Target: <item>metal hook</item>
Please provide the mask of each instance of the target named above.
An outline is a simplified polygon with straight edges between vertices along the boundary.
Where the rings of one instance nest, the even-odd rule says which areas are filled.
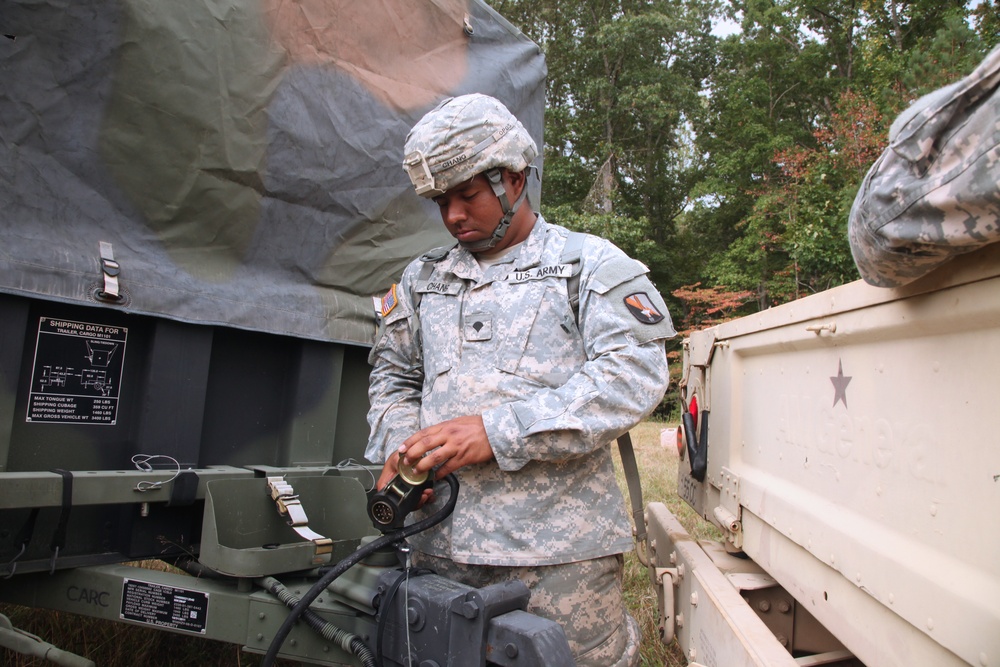
[[[2,578],[7,579],[12,578],[16,571],[17,563],[21,556],[25,553],[26,549],[26,543],[22,543],[20,550],[18,554],[14,556],[7,566],[8,573]]]
[[[58,557],[59,551],[59,546],[55,546],[53,549],[53,554],[50,560],[50,566],[49,575],[54,574],[56,561]]]

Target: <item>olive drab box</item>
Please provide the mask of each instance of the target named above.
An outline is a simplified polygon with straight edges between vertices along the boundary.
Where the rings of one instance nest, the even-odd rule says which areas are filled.
[[[849,237],[854,258],[862,277],[873,286],[894,287],[913,281],[953,257],[1000,240],[1000,48],[996,48],[969,76],[919,99],[898,118],[891,127],[888,148],[870,169],[857,195],[849,219]]]

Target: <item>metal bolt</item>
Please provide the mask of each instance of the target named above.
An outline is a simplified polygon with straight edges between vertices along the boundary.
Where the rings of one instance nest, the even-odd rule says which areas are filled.
[[[479,615],[479,610],[475,603],[470,601],[465,601],[460,607],[460,612],[466,619],[471,620],[475,619]]]
[[[758,610],[765,613],[770,610],[771,606],[769,600],[761,600],[758,604]]]
[[[692,648],[691,647],[688,654],[690,662],[691,661],[695,661],[697,658],[697,653],[696,649]]]
[[[697,592],[693,592],[690,596],[690,603],[693,607],[698,605],[698,596]]]
[[[504,652],[508,658],[516,658],[519,652],[518,647],[512,643],[508,643],[505,647]]]
[[[779,642],[783,647],[787,647],[788,645],[788,641],[787,637],[780,633],[776,635],[776,637]]]
[[[683,628],[684,626],[684,615],[682,614],[677,614],[675,620],[675,624],[677,628]]]
[[[784,614],[789,612],[791,608],[789,603],[783,600],[778,603],[778,609],[780,613]]]

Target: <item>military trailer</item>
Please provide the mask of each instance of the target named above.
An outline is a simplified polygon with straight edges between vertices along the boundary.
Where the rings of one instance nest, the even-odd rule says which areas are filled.
[[[722,540],[695,542],[662,503],[647,507],[651,575],[658,593],[663,640],[677,639],[692,665],[792,667],[806,665],[931,667],[1000,665],[1000,543],[992,514],[1000,501],[1000,416],[1000,243],[1000,52],[998,48],[968,77],[919,100],[893,123],[889,146],[861,184],[849,222],[851,249],[864,279],[694,333],[684,343],[678,493],[722,534]]]
[[[448,240],[434,205],[415,196],[401,165],[405,133],[427,111],[447,96],[482,91],[504,100],[541,144],[545,65],[540,49],[480,0],[293,1],[245,0],[110,1],[48,3],[5,1],[0,52],[0,370],[0,600],[230,642],[265,656],[325,665],[571,665],[572,660],[562,627],[526,612],[529,592],[520,584],[473,589],[432,574],[408,573],[402,539],[431,525],[430,519],[400,529],[408,505],[406,479],[379,496],[371,489],[381,468],[365,464],[368,352],[375,330],[373,296],[383,294],[412,257]],[[0,616],[0,646],[68,665],[94,664],[18,631]],[[149,558],[171,565],[160,569],[136,566]]]

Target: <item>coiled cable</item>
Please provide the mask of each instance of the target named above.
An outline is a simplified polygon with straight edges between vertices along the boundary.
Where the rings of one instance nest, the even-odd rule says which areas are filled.
[[[322,569],[323,575],[292,608],[290,613],[279,628],[271,642],[260,667],[272,667],[283,644],[295,623],[305,612],[311,604],[330,584],[351,567],[363,560],[373,553],[432,527],[441,522],[453,512],[457,501],[459,486],[454,474],[449,474],[443,479],[450,486],[450,496],[442,508],[430,516],[394,532],[382,536],[363,546],[329,569]]]

